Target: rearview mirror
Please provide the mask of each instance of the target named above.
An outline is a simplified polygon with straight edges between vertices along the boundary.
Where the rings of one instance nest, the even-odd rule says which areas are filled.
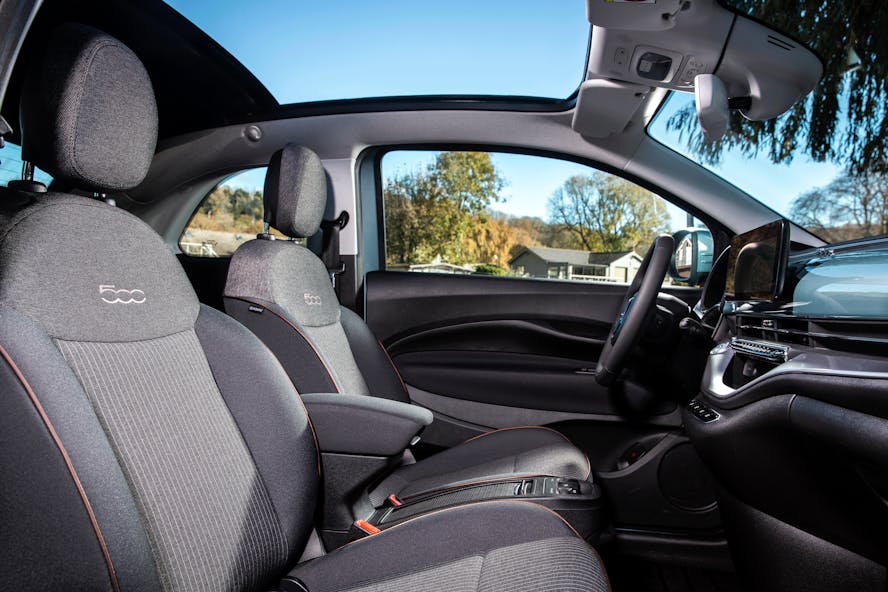
[[[714,142],[721,138],[726,133],[729,120],[729,102],[726,87],[720,78],[711,74],[701,74],[694,77],[694,88],[697,116],[706,141]]]
[[[690,285],[698,285],[703,282],[711,270],[713,262],[713,242],[711,233],[705,228],[690,228],[681,230],[673,234],[675,245],[675,249],[669,271],[670,276],[676,281]]]

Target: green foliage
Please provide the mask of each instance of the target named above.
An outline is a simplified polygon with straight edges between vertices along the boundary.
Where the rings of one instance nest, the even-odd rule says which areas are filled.
[[[825,187],[816,188],[803,194],[794,200],[791,210],[791,217],[802,225],[829,242],[838,242],[849,239],[876,236],[888,233],[888,176],[877,173],[860,175],[846,174],[836,178]]]
[[[634,184],[615,176],[600,172],[595,172],[589,175],[571,177],[550,197],[548,205],[551,222],[569,233],[573,240],[572,248],[601,252],[615,252],[644,249],[658,232],[668,230],[669,218],[665,202],[654,194]]]
[[[261,191],[250,192],[240,188],[236,189],[225,185],[219,185],[207,197],[200,206],[189,224],[189,228],[230,232],[258,232],[262,231],[263,209],[263,196]]]
[[[516,217],[491,210],[489,206],[502,200],[499,193],[505,183],[494,166],[488,152],[442,152],[427,167],[389,179],[384,188],[387,263],[394,265],[406,265],[433,261],[437,257],[454,264],[484,264],[477,267],[475,274],[504,275],[508,261],[524,247],[538,245],[594,251],[624,251],[646,248],[656,233],[668,229],[669,219],[665,202],[653,194],[618,177],[600,172],[570,178],[548,200],[551,219],[547,222],[537,217]]]
[[[767,23],[774,28],[809,44],[824,62],[823,79],[807,99],[798,103],[779,119],[762,122],[749,122],[737,112],[732,112],[728,134],[719,142],[706,145],[698,131],[693,105],[675,114],[668,123],[670,128],[680,130],[693,151],[709,162],[717,162],[725,149],[735,148],[750,156],[765,152],[774,163],[790,162],[795,155],[806,153],[815,161],[831,161],[841,165],[855,175],[888,171],[888,111],[885,107],[888,96],[888,35],[888,13],[882,0],[728,0],[730,5]],[[849,72],[849,61],[855,54],[860,57],[861,66]]]
[[[388,262],[406,264],[431,261],[437,256],[448,262],[459,264],[470,262],[473,254],[466,248],[465,239],[478,225],[486,223],[485,210],[491,204],[502,200],[499,194],[505,183],[495,168],[488,152],[440,152],[433,163],[423,169],[390,179],[384,189],[386,241]]]
[[[509,274],[508,270],[504,268],[497,265],[484,263],[475,267],[474,274],[479,275],[504,276]]]

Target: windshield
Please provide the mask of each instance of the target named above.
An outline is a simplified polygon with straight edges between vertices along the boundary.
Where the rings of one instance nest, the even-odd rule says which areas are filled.
[[[582,2],[539,2],[532,0],[456,0],[445,2],[390,0],[379,2],[354,1],[302,2],[271,0],[262,3],[194,0],[167,0],[168,4],[199,27],[249,69],[281,104],[326,100],[429,95],[488,95],[541,97],[563,99],[571,95],[583,80],[590,29]]]
[[[820,83],[806,98],[776,120],[752,123],[733,111],[727,136],[715,144],[704,143],[694,109],[693,94],[673,93],[648,127],[650,136],[704,166],[785,217],[827,241],[834,242],[888,234],[888,165],[888,113],[885,106],[888,98],[888,47],[881,40],[888,23],[888,14],[881,2],[834,0],[732,0],[726,4],[804,42],[822,58],[825,71]]]

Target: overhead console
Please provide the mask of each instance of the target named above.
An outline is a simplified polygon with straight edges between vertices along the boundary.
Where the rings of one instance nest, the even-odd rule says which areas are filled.
[[[701,122],[710,140],[719,137],[726,129],[728,108],[737,109],[750,120],[764,120],[778,117],[813,89],[822,76],[822,64],[815,54],[791,39],[759,23],[726,9],[713,0],[587,0],[587,17],[593,26],[586,82],[580,88],[573,126],[582,135],[601,137],[621,131],[632,117],[642,98],[654,88],[696,93]],[[591,115],[597,111],[606,113],[603,121]],[[611,102],[623,109],[609,109]]]

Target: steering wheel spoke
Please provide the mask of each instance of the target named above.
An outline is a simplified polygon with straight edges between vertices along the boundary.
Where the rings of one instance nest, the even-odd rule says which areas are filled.
[[[595,378],[598,383],[607,386],[614,383],[623,369],[628,356],[644,332],[645,323],[656,306],[657,295],[665,278],[674,248],[674,240],[671,235],[663,234],[656,237],[647,252],[627,292],[598,361]]]

